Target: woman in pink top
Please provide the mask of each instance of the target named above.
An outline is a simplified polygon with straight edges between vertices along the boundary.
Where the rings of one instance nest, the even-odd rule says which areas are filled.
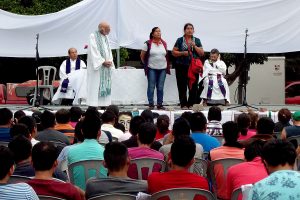
[[[238,127],[240,131],[240,135],[238,139],[239,141],[242,140],[246,140],[250,138],[256,134],[257,133],[252,130],[249,130],[251,119],[250,121],[250,116],[248,114],[244,113],[243,113],[238,116],[237,121]]]
[[[239,188],[243,185],[248,184],[253,184],[263,179],[268,176],[268,174],[261,158],[262,149],[265,142],[261,140],[257,139],[251,139],[251,143],[246,146],[244,154],[247,162],[241,163],[233,166],[228,169],[227,180],[227,198],[225,199],[230,199],[231,195],[234,190]],[[242,196],[239,196],[239,199],[242,199]]]

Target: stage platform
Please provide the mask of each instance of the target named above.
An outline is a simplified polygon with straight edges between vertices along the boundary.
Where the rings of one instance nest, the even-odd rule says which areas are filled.
[[[282,108],[287,108],[293,112],[300,110],[300,105],[250,105],[258,108],[259,117],[268,117],[272,118],[274,122],[278,122],[277,115],[278,111]],[[166,105],[167,110],[151,110],[155,113],[155,117],[164,114],[169,116],[171,124],[173,124],[174,120],[180,116],[184,112],[189,111],[193,112],[194,111],[202,111],[207,117],[208,110],[211,106],[204,107],[194,106],[194,110],[183,110],[177,105]],[[62,108],[70,109],[70,106],[52,106],[52,105],[41,107],[31,107],[27,105],[23,105],[1,104],[0,108],[4,108],[4,107],[8,108],[14,112],[21,109],[27,114],[25,115],[31,115],[35,110],[43,111],[44,109],[48,109],[54,112]],[[238,108],[230,109],[230,108],[238,105],[232,105],[230,106],[221,106],[222,112],[222,123],[225,123],[227,121],[234,121],[237,116],[242,112],[247,112],[247,107],[243,106]],[[146,105],[118,105],[120,112],[138,110],[139,114],[144,110],[148,108]],[[80,106],[83,110],[87,110],[87,106]],[[99,112],[104,112],[104,108],[99,108]]]

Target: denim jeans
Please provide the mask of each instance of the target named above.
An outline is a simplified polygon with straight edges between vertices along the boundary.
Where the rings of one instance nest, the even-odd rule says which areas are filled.
[[[161,70],[149,68],[147,77],[148,79],[148,85],[147,94],[149,105],[154,105],[154,99],[153,101],[155,87],[156,87],[157,93],[157,105],[162,105],[163,101],[164,86],[166,75],[166,69],[161,69]]]

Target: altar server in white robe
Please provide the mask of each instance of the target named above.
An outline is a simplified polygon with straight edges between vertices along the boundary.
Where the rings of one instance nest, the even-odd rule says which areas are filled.
[[[206,60],[204,64],[202,79],[198,81],[200,82],[203,78],[203,86],[204,88],[202,92],[200,97],[203,99],[203,105],[206,106],[207,104],[207,100],[225,100],[225,104],[228,105],[230,104],[230,94],[228,84],[224,76],[226,73],[226,64],[222,61],[220,59],[220,54],[218,50],[216,49],[212,49],[210,53],[210,59]]]
[[[111,105],[111,95],[112,75],[112,71],[115,67],[113,62],[113,58],[111,49],[109,44],[108,35],[110,31],[110,25],[105,22],[101,22],[98,27],[98,30],[91,34],[89,40],[88,52],[87,59],[87,91],[86,104],[90,106],[106,106]]]
[[[69,58],[63,61],[60,67],[59,74],[60,79],[60,83],[59,87],[52,100],[54,104],[68,105],[72,105],[73,100],[75,97],[76,93],[78,93],[78,88],[74,87],[74,82],[72,85],[72,81],[79,82],[83,79],[84,74],[81,70],[86,70],[86,65],[83,61],[78,58],[77,50],[74,48],[70,48],[68,51]]]

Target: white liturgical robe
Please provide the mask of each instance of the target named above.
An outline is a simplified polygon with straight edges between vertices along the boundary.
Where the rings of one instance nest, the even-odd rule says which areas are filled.
[[[199,80],[199,83],[203,78],[203,84],[204,88],[201,94],[201,98],[205,99],[209,98],[207,96],[208,93],[209,83],[210,78],[213,82],[212,93],[210,99],[215,100],[219,100],[226,99],[230,104],[230,93],[229,89],[228,84],[224,76],[226,72],[226,65],[223,61],[219,60],[213,63],[210,63],[207,59],[204,64],[203,70],[203,74],[202,79]],[[223,94],[219,86],[218,81],[218,74],[224,86],[224,88],[226,92],[225,97]]]
[[[76,60],[74,60],[70,59],[70,73],[67,74],[66,71],[66,60],[61,64],[59,74],[60,79],[60,83],[59,87],[56,92],[52,100],[53,103],[56,104],[60,104],[62,98],[63,99],[74,99],[76,94],[80,91],[77,90],[79,89],[78,87],[74,87],[75,85],[73,84],[79,82],[81,83],[84,77],[83,78],[84,75],[83,70],[86,70],[86,63],[85,65],[84,61],[80,60],[80,69],[78,70],[76,70]],[[62,82],[66,79],[69,79],[69,82],[67,90],[67,93],[61,92],[61,86]],[[73,77],[76,73],[76,78]],[[70,81],[70,78],[72,77],[72,81]]]

